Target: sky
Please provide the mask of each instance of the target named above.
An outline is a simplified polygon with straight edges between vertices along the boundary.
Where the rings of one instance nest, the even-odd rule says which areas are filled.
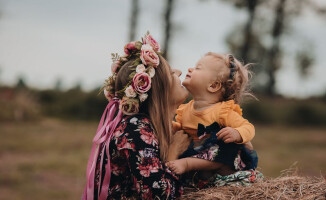
[[[29,86],[44,89],[54,87],[57,80],[61,79],[64,87],[68,88],[80,83],[83,89],[89,90],[101,86],[105,78],[110,75],[111,53],[118,53],[123,54],[123,47],[128,41],[131,0],[125,0],[25,0],[0,0],[0,83],[8,85],[14,85],[19,77],[23,77]],[[229,4],[213,0],[204,1],[194,0],[177,0],[173,12],[172,18],[174,29],[170,44],[169,61],[171,67],[179,69],[183,72],[181,79],[185,76],[188,68],[194,66],[199,59],[208,51],[227,53],[229,49],[225,43],[226,37],[234,27],[243,23],[247,16],[245,12],[234,8]],[[290,97],[306,97],[326,93],[326,68],[324,60],[326,53],[326,20],[319,19],[312,12],[307,12],[292,23],[294,34],[287,39],[287,47],[303,48],[302,38],[312,41],[316,58],[311,75],[308,79],[302,79],[295,70],[295,64],[291,59],[285,60],[285,65],[277,74],[277,92]],[[161,0],[140,0],[140,14],[136,35],[138,40],[149,30],[159,43],[163,42],[164,25],[163,16],[165,1]],[[290,57],[294,53],[288,52]]]

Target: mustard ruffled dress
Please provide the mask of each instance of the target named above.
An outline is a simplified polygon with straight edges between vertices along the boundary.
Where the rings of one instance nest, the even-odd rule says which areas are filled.
[[[247,149],[243,144],[249,141],[251,141],[255,134],[255,128],[250,122],[242,117],[242,110],[239,105],[234,102],[233,100],[220,102],[215,104],[208,108],[200,111],[194,109],[193,105],[194,101],[193,100],[188,103],[180,105],[176,112],[176,122],[172,123],[175,130],[183,130],[192,137],[192,142],[188,148],[179,158],[190,157],[194,157],[222,163],[230,166],[236,171],[240,170],[255,169],[257,166],[258,159],[255,151]],[[221,140],[217,139],[216,133],[225,127],[231,127],[237,130],[240,134],[242,138],[242,142],[238,144],[236,143],[225,143]]]

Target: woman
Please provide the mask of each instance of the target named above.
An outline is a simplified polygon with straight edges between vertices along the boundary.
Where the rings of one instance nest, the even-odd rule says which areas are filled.
[[[148,33],[142,41],[132,42],[126,45],[124,49],[125,53],[123,57],[113,55],[112,75],[106,82],[104,93],[110,101],[103,115],[97,131],[87,169],[87,184],[84,192],[83,199],[118,199],[131,198],[152,199],[156,198],[165,199],[173,199],[180,196],[183,190],[178,177],[166,167],[164,163],[169,160],[173,160],[189,146],[188,137],[180,132],[173,136],[171,123],[176,109],[187,97],[188,93],[182,86],[179,77],[182,73],[177,70],[172,70],[164,58],[159,53],[159,45]]]

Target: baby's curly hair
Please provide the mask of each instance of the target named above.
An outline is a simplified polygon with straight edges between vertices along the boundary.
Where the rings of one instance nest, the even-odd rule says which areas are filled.
[[[250,64],[245,65],[235,58],[230,54],[220,54],[209,52],[204,56],[212,56],[223,61],[225,64],[225,70],[219,73],[218,78],[220,82],[221,80],[222,86],[222,101],[234,100],[236,104],[240,104],[244,97],[250,96],[255,98],[250,91],[249,86],[249,81],[253,73],[249,70]]]

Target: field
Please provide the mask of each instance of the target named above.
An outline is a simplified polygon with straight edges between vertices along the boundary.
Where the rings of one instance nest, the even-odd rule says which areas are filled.
[[[85,175],[86,165],[91,145],[91,141],[97,126],[96,122],[75,121],[67,123],[63,121],[52,119],[46,119],[39,122],[0,123],[0,199],[6,200],[23,199],[80,199],[85,183]],[[325,176],[326,172],[326,128],[300,127],[268,126],[256,126],[256,136],[253,142],[254,146],[258,153],[260,159],[259,164],[260,170],[268,177],[276,177],[280,175],[280,171],[288,168],[295,163],[303,176]]]

